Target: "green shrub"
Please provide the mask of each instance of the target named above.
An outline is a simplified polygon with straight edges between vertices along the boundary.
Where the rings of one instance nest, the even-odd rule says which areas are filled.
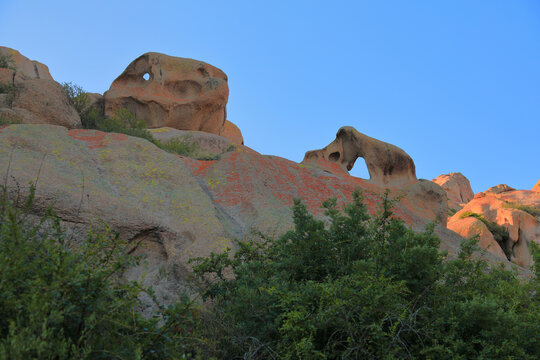
[[[12,107],[11,106],[14,99],[15,93],[15,89],[13,85],[9,83],[0,83],[0,94],[7,94],[7,100],[8,106]]]
[[[12,58],[11,55],[4,55],[0,54],[0,68],[3,68],[14,69],[14,63]]]
[[[195,259],[194,269],[203,297],[212,303],[209,317],[214,321],[204,327],[213,331],[206,336],[214,342],[212,355],[222,359],[446,359],[507,358],[536,359],[540,354],[540,312],[538,281],[520,281],[516,274],[497,267],[489,272],[485,263],[472,255],[478,248],[474,239],[464,242],[456,259],[443,261],[445,255],[439,252],[439,240],[429,226],[424,233],[415,233],[392,215],[392,200],[385,195],[378,213],[373,217],[369,216],[360,196],[355,193],[353,202],[344,208],[344,215],[337,210],[335,199],[325,202],[327,222],[315,219],[298,200],[293,207],[295,229],[276,239],[264,237],[258,240],[238,241],[237,250]]]
[[[63,82],[62,85],[64,90],[67,95],[71,105],[76,109],[80,116],[86,111],[88,110],[88,106],[90,102],[90,99],[87,94],[82,87],[78,85],[71,82]]]
[[[218,154],[210,154],[201,148],[197,142],[192,141],[190,135],[184,135],[181,139],[175,138],[169,140],[165,142],[159,141],[157,140],[153,141],[158,147],[168,152],[200,160],[218,160],[221,156]]]
[[[7,192],[4,187],[0,191],[0,359],[183,359],[189,352],[190,339],[185,338],[186,329],[196,318],[196,310],[188,300],[169,309],[160,308],[154,317],[146,319],[140,315],[138,297],[141,292],[152,294],[151,289],[144,289],[139,283],[122,281],[122,272],[141,260],[127,255],[128,242],[122,240],[106,226],[101,231],[89,230],[87,239],[78,247],[74,246],[60,225],[60,221],[50,210],[37,221],[29,221],[28,211],[32,206],[35,191],[31,186],[29,195],[24,204],[14,204],[7,199]]]
[[[506,208],[511,208],[520,210],[526,212],[534,217],[539,218],[540,218],[540,208],[534,207],[536,206],[526,205],[522,204],[513,202],[505,202],[502,206]]]
[[[8,116],[3,114],[0,114],[0,126],[14,124],[20,124],[21,122],[22,121],[18,118],[12,116]]]

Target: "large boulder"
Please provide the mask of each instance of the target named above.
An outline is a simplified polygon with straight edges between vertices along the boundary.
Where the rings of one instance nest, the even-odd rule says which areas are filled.
[[[102,219],[119,231],[121,237],[132,241],[134,252],[147,256],[147,267],[134,269],[134,276],[146,273],[145,282],[153,286],[164,301],[173,300],[183,284],[189,270],[188,259],[197,256],[202,256],[234,246],[233,239],[251,236],[254,229],[275,237],[293,227],[291,207],[295,198],[301,198],[310,211],[323,218],[322,201],[335,196],[340,205],[351,200],[353,191],[361,190],[365,197],[365,203],[372,215],[377,211],[384,189],[364,180],[347,175],[339,176],[313,166],[299,164],[279,157],[262,155],[244,146],[236,146],[214,161],[201,161],[165,152],[146,140],[119,134],[46,125],[11,125],[0,128],[0,179],[6,182],[15,199],[30,181],[37,186],[34,214],[40,214],[52,203],[71,237],[78,241],[84,241],[86,228]],[[418,181],[404,186],[390,188],[392,196],[405,196],[395,207],[395,214],[415,229],[420,230],[446,213],[443,189],[428,181]],[[443,239],[442,248],[454,255],[462,238],[438,224],[435,231]],[[504,261],[488,254],[490,262]]]
[[[495,239],[493,235],[485,224],[480,220],[474,217],[466,217],[462,218],[458,217],[451,217],[448,222],[447,228],[459,234],[465,238],[470,238],[474,236],[478,236],[478,244],[480,247],[501,258],[507,258],[502,248]]]
[[[341,174],[347,174],[353,167],[358,157],[362,157],[365,161],[370,177],[369,181],[374,184],[382,187],[389,186],[395,186],[414,183],[417,180],[415,172],[415,166],[411,157],[404,151],[396,146],[370,137],[357,131],[354,127],[346,126],[339,129],[336,135],[336,139],[331,143],[322,149],[310,151],[306,152],[304,159],[302,163],[317,165],[326,169],[331,172]]]
[[[502,250],[509,260],[523,267],[528,268],[533,263],[530,251],[530,243],[533,242],[540,245],[540,194],[531,191],[521,190],[512,190],[507,186],[498,186],[484,192],[476,194],[474,198],[459,211],[448,220],[448,228],[465,237],[480,235],[480,245],[494,254],[500,254]],[[505,229],[504,233],[499,232],[498,236],[503,238],[495,244],[489,238],[484,228],[470,218],[471,213],[481,217],[487,222],[499,225]]]
[[[79,115],[70,103],[67,95],[60,84],[54,81],[48,70],[47,66],[36,61],[32,61],[25,57],[16,50],[5,47],[0,47],[0,56],[8,60],[9,67],[0,69],[0,88],[4,94],[0,100],[0,116],[12,118],[26,124],[51,124],[64,126],[70,128],[80,127],[81,123]]]
[[[181,130],[203,131],[227,137],[232,141],[241,144],[243,143],[240,131],[226,122],[226,107],[229,92],[226,74],[218,68],[198,60],[170,56],[160,53],[150,52],[142,55],[129,64],[122,74],[112,83],[110,89],[104,94],[105,102],[105,113],[112,116],[117,109],[126,108],[147,123],[150,128],[170,127]]]
[[[432,181],[442,187],[442,189],[446,192],[448,199],[448,208],[454,210],[454,212],[461,209],[468,202],[473,199],[474,195],[469,180],[464,175],[459,172],[455,172],[449,174],[441,175],[434,179]]]

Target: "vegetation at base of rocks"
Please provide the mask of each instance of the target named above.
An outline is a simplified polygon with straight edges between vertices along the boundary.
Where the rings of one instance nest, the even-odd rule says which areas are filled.
[[[448,216],[450,217],[456,214],[458,210],[457,210],[453,208],[448,208]]]
[[[210,154],[203,150],[198,143],[192,140],[190,135],[184,135],[181,139],[175,138],[169,140],[165,142],[156,140],[154,142],[158,147],[168,152],[200,160],[218,160],[221,156],[218,154]]]
[[[80,115],[85,113],[85,111],[89,111],[88,106],[90,103],[90,99],[87,94],[82,87],[78,85],[71,82],[63,82],[62,86],[67,95],[71,105],[73,106]]]
[[[4,55],[0,54],[0,68],[4,68],[13,69],[14,67],[14,63],[12,58],[11,55]]]
[[[526,205],[522,204],[513,202],[505,202],[502,206],[505,208],[511,208],[519,210],[526,212],[534,217],[539,218],[540,218],[540,208],[534,207],[536,206]]]
[[[212,322],[200,325],[208,343],[194,351],[204,357],[224,359],[492,359],[506,358],[537,359],[540,355],[540,292],[538,279],[523,280],[514,272],[505,270],[503,266],[490,269],[484,261],[473,255],[478,249],[475,238],[465,241],[455,259],[447,259],[439,250],[440,241],[429,226],[424,233],[415,233],[392,215],[392,199],[385,195],[378,213],[370,218],[360,195],[355,193],[353,202],[345,207],[343,213],[337,210],[335,199],[324,203],[329,224],[314,218],[298,200],[293,207],[295,229],[276,239],[263,237],[258,241],[238,241],[237,250],[195,259],[194,267],[203,297],[212,305],[207,316]],[[535,246],[534,256],[538,265],[540,256]]]
[[[494,222],[490,221],[486,219],[480,214],[468,211],[466,211],[460,215],[460,218],[473,217],[478,219],[484,223],[502,249],[506,256],[510,259],[511,254],[511,250],[507,248],[507,244],[509,239],[509,233],[507,228]]]
[[[121,273],[141,260],[125,255],[129,245],[108,229],[89,232],[85,242],[74,247],[51,210],[37,221],[30,221],[28,213],[34,197],[33,187],[23,203],[8,201],[4,187],[0,205],[0,359],[52,358],[57,359],[394,359],[494,359],[504,358],[535,359],[540,357],[540,295],[538,277],[524,279],[500,266],[489,269],[486,263],[472,254],[478,250],[473,239],[465,241],[456,257],[448,260],[439,250],[440,241],[429,226],[423,233],[415,233],[392,215],[393,200],[386,193],[376,214],[370,217],[359,193],[353,194],[353,201],[340,211],[334,198],[324,203],[327,222],[314,218],[300,201],[294,201],[294,229],[275,239],[263,236],[237,243],[237,250],[194,259],[194,281],[206,303],[186,300],[168,309],[160,308],[154,317],[147,319],[140,316],[138,294],[147,291],[139,283],[122,280]],[[540,251],[533,245],[536,275],[540,273]]]
[[[8,116],[3,114],[0,114],[0,126],[7,125],[16,124],[20,124],[21,122],[22,121],[18,118],[12,116]]]
[[[0,359],[179,359],[187,356],[184,324],[196,318],[196,308],[187,300],[168,309],[159,306],[153,318],[142,318],[138,296],[144,292],[153,297],[152,290],[143,288],[140,283],[122,280],[121,275],[126,269],[139,263],[140,259],[127,255],[128,242],[122,240],[106,226],[100,231],[90,230],[85,241],[77,247],[71,241],[60,225],[60,221],[50,209],[42,217],[32,220],[29,214],[36,190],[31,186],[29,194],[24,201],[9,201],[5,186],[0,191]]]
[[[90,129],[94,129],[106,132],[113,132],[125,134],[131,136],[142,138],[151,142],[160,148],[168,152],[201,160],[216,160],[220,158],[220,154],[210,154],[204,151],[196,142],[190,141],[189,137],[184,137],[184,139],[174,139],[164,142],[155,139],[147,129],[147,125],[144,120],[139,119],[127,109],[118,109],[113,116],[109,117],[105,115],[101,109],[95,106],[89,106],[90,102],[88,95],[82,87],[71,82],[65,82],[62,85],[71,103],[79,114],[83,128]],[[226,152],[234,150],[234,146],[232,149],[227,149]]]
[[[14,99],[15,91],[15,87],[10,83],[0,83],[0,94],[6,94],[7,96],[6,102],[10,108]]]

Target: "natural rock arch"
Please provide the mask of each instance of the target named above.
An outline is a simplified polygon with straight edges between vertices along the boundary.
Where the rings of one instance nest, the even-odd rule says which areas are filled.
[[[396,146],[370,137],[349,126],[344,126],[337,132],[335,140],[323,149],[315,150],[306,152],[303,163],[313,163],[321,165],[321,163],[327,163],[329,169],[336,170],[346,173],[352,169],[358,157],[362,157],[365,161],[370,177],[369,181],[378,186],[395,186],[413,182],[417,180],[415,172],[415,166],[411,157],[403,150]]]

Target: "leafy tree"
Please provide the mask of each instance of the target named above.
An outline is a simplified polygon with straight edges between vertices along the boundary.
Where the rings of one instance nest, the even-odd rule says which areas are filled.
[[[517,274],[500,268],[488,269],[486,264],[472,254],[478,250],[474,239],[465,242],[457,258],[445,260],[446,255],[439,251],[439,240],[429,225],[423,233],[415,233],[392,215],[393,200],[387,193],[383,196],[378,214],[369,216],[359,194],[355,192],[352,204],[346,205],[342,214],[337,208],[335,199],[325,202],[327,221],[315,219],[300,201],[296,201],[293,210],[295,228],[276,240],[263,237],[259,240],[239,241],[236,253],[231,251],[193,260],[204,298],[210,301],[215,356],[219,358],[270,359],[474,359],[490,359],[509,358],[534,359],[540,357],[538,282],[521,280]]]
[[[127,242],[123,241],[107,227],[100,231],[89,231],[86,241],[76,247],[68,238],[60,225],[60,221],[50,209],[40,219],[33,219],[28,214],[35,194],[32,186],[26,204],[14,204],[8,200],[6,188],[0,189],[0,264],[0,359],[177,359],[189,353],[189,341],[185,340],[185,329],[196,317],[196,310],[188,300],[170,309],[160,308],[154,317],[146,319],[140,315],[138,297],[141,292],[152,294],[151,289],[144,289],[138,282],[125,282],[121,276],[125,269],[138,263],[140,259],[126,255]]]

